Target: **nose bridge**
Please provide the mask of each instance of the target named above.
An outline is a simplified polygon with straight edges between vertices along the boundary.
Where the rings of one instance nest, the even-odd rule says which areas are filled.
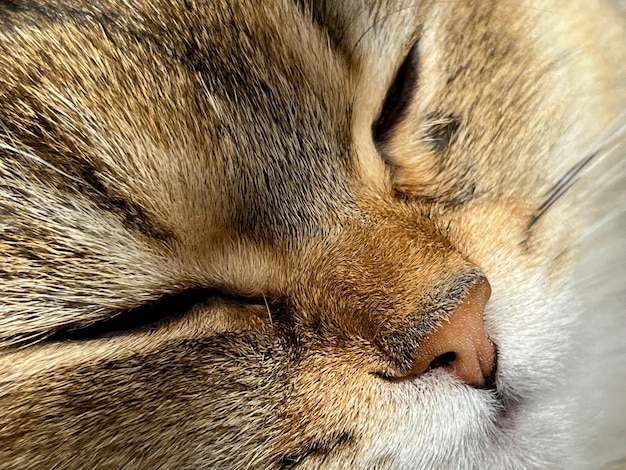
[[[333,325],[334,332],[353,341],[366,340],[379,354],[385,375],[402,379],[418,376],[434,368],[443,368],[467,384],[476,387],[489,386],[493,381],[496,352],[484,329],[483,311],[490,294],[489,283],[478,268],[463,257],[442,234],[429,224],[409,226],[385,220],[376,225],[357,229],[345,233],[333,250],[325,255],[326,263],[331,269],[323,275],[327,284],[320,291],[326,304],[319,310],[326,318],[325,325]]]
[[[403,362],[412,360],[412,350],[417,342],[427,334],[450,312],[455,308],[461,298],[481,275],[479,270],[462,257],[431,224],[417,225],[385,219],[375,223],[345,230],[339,239],[321,254],[320,269],[312,269],[312,285],[316,286],[316,305],[309,308],[323,316],[326,324],[332,325],[348,336],[362,338],[372,343],[385,354]]]
[[[442,273],[453,269],[454,265],[463,263],[460,257],[437,231],[428,225],[408,227],[404,224],[398,224],[385,220],[374,226],[350,233],[342,242],[347,255],[342,258],[342,267],[338,270],[339,282],[348,282],[355,290],[364,290],[363,296],[367,297],[368,292],[378,293],[377,285],[383,290],[382,294],[396,304],[401,303],[402,298],[419,296],[418,291],[424,290],[427,286],[439,283]]]

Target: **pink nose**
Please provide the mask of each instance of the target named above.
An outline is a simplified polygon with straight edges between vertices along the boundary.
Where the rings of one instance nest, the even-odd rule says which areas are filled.
[[[484,308],[491,294],[491,289],[487,280],[483,278],[463,297],[461,302],[444,322],[434,331],[422,340],[416,354],[412,375],[420,375],[429,369],[443,367],[469,385],[476,387],[492,386],[496,363],[496,349],[494,345],[489,339],[485,331],[483,317]]]

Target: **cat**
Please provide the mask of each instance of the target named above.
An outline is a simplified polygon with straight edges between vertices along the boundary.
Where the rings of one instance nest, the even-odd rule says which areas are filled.
[[[626,80],[625,16],[618,3],[601,0],[458,1],[158,0],[1,0],[0,7],[0,464],[3,469],[46,468],[305,469],[436,469],[626,468],[624,271]]]

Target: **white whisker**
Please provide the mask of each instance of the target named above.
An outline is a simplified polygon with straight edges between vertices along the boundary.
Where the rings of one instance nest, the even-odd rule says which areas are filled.
[[[79,183],[83,183],[80,180],[68,174],[57,168],[53,165],[34,154],[25,150],[21,150],[13,146],[0,142],[0,149],[6,150],[16,154],[27,158],[43,165],[69,179]]]
[[[626,207],[621,207],[616,210],[606,215],[600,219],[587,229],[584,234],[581,235],[575,243],[575,245],[579,245],[585,241],[591,236],[595,234],[598,230],[605,226],[609,224],[620,216],[626,213]]]
[[[270,323],[273,323],[272,316],[266,296],[263,293],[262,296],[269,316]]]
[[[611,124],[607,129],[594,143],[584,155],[598,154],[581,173],[580,177],[585,174],[588,174],[612,156],[617,154],[617,150],[621,149],[626,138],[626,112],[622,112]]]
[[[580,276],[576,278],[576,283],[581,286],[586,286],[593,285],[593,281],[598,280],[602,280],[606,279],[607,273],[615,273],[617,269],[621,267],[621,264],[616,263],[614,264],[608,264],[602,268],[597,268],[592,271],[588,276]],[[604,298],[606,301],[606,298],[622,298],[626,297],[626,294],[620,293],[614,293],[613,295]]]

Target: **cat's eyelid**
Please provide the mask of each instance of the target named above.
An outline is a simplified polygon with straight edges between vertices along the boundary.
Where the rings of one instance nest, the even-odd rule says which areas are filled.
[[[407,53],[403,61],[397,70],[394,78],[387,91],[382,109],[379,115],[373,125],[373,135],[375,143],[379,145],[384,142],[397,124],[404,117],[407,108],[411,102],[418,82],[418,74],[419,54],[418,41],[416,40]]]
[[[184,316],[197,306],[219,299],[233,305],[248,306],[262,306],[265,310],[267,303],[267,299],[243,296],[228,292],[211,289],[188,289],[181,292],[163,295],[155,299],[87,325],[70,325],[55,332],[45,338],[45,342],[54,342],[64,340],[71,340],[82,341],[106,337],[113,337],[139,331],[145,331],[158,328],[168,322]]]

